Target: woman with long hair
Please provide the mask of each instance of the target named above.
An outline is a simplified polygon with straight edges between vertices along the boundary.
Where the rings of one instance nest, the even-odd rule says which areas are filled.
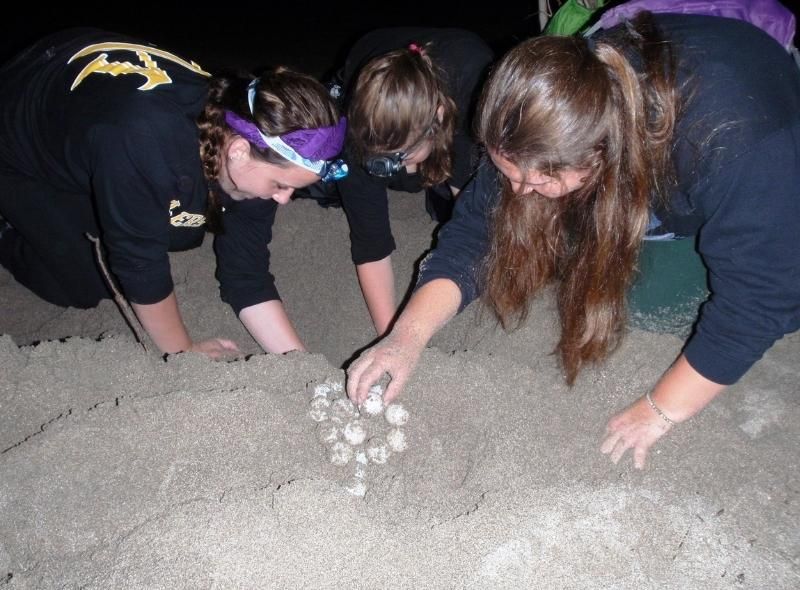
[[[621,342],[630,312],[627,299],[637,281],[642,247],[648,238],[695,244],[708,273],[710,295],[700,309],[694,305],[694,328],[680,356],[651,390],[610,421],[601,449],[616,462],[631,448],[637,468],[643,467],[649,447],[676,424],[689,419],[750,368],[776,340],[800,327],[800,197],[800,77],[791,56],[762,30],[742,21],[698,15],[644,14],[588,38],[546,36],[523,42],[500,61],[483,92],[479,111],[478,134],[489,156],[474,182],[463,190],[452,221],[442,230],[438,247],[423,264],[416,292],[390,336],[365,354],[350,368],[348,393],[360,402],[372,382],[387,371],[393,378],[386,395],[391,399],[400,392],[427,341],[441,325],[480,294],[505,327],[524,320],[531,299],[549,284],[556,290],[561,330],[557,350],[568,384],[574,382],[583,367],[605,360]]]

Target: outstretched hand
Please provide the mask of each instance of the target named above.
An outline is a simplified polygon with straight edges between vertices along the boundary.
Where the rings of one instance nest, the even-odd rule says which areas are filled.
[[[635,402],[625,410],[611,419],[607,425],[605,438],[601,446],[601,453],[610,454],[610,458],[615,464],[620,460],[627,450],[632,449],[634,465],[637,469],[643,469],[649,450],[653,444],[673,427],[653,410],[644,396]]]
[[[205,355],[213,359],[218,360],[232,359],[237,357],[241,352],[236,343],[232,340],[217,338],[213,338],[208,340],[197,342],[193,342],[188,351],[197,352]]]
[[[357,405],[361,405],[366,399],[370,389],[386,373],[392,378],[383,395],[384,403],[389,403],[401,393],[418,362],[424,347],[402,343],[390,335],[384,340],[362,353],[358,359],[352,363],[347,372],[347,395]]]
[[[632,449],[634,464],[637,469],[643,469],[649,449],[658,439],[671,430],[673,424],[664,419],[650,404],[646,397],[642,397],[622,412],[611,419],[607,425],[605,438],[601,446],[601,452],[608,454],[613,462],[617,463],[628,449]],[[658,382],[652,392],[653,403],[674,423],[684,422],[699,412],[724,390],[725,386],[710,380],[696,371],[682,354]]]

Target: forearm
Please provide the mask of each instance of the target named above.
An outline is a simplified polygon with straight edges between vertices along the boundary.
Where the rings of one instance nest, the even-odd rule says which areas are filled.
[[[455,283],[448,279],[436,279],[424,285],[416,291],[398,319],[390,334],[375,346],[367,350],[348,368],[347,395],[357,404],[363,403],[369,393],[371,387],[385,374],[390,375],[390,382],[384,393],[384,401],[389,402],[400,394],[414,369],[425,347],[430,339],[458,310],[461,298],[461,291]]]
[[[377,333],[380,336],[386,333],[396,313],[394,278],[390,255],[378,261],[356,265],[356,270],[360,286],[371,317]]]
[[[304,351],[305,349],[280,300],[271,300],[247,307],[240,311],[239,318],[252,336],[265,351],[280,354],[294,350]]]
[[[141,324],[158,348],[164,353],[175,353],[190,349],[192,343],[181,317],[174,292],[161,301],[153,304],[130,304]]]
[[[392,339],[406,346],[411,346],[421,349],[425,347],[430,340],[458,311],[461,300],[461,292],[456,283],[448,279],[434,279],[416,291],[398,319],[391,333]]]
[[[681,355],[672,366],[662,377],[656,385],[651,395],[654,402],[673,422],[681,422],[687,420],[702,410],[718,395],[724,390],[725,386],[706,379],[691,366],[685,356]]]

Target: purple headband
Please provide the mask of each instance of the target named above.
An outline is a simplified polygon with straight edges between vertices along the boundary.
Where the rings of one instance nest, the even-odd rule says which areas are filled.
[[[339,153],[343,146],[346,133],[346,117],[341,117],[337,125],[310,129],[302,129],[279,136],[280,140],[304,159],[313,161],[326,160],[331,158]],[[274,139],[264,135],[254,123],[248,121],[231,111],[225,110],[225,121],[233,130],[253,144],[262,149],[276,146],[272,145]]]
[[[346,117],[341,117],[336,125],[311,129],[302,129],[280,136],[284,141],[303,157],[313,160],[327,160],[337,155],[343,147],[346,133]]]
[[[252,144],[262,149],[266,149],[268,146],[261,133],[255,124],[244,119],[233,112],[225,110],[225,121],[234,131],[246,139]]]

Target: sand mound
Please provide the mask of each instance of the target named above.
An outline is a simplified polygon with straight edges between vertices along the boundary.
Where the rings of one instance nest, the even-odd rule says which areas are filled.
[[[648,470],[636,473],[628,462],[614,467],[597,449],[607,418],[646,390],[680,350],[678,339],[634,331],[609,363],[585,373],[571,390],[566,388],[551,352],[556,334],[547,297],[537,303],[526,327],[506,336],[474,305],[444,330],[424,356],[401,402],[411,415],[404,428],[409,448],[382,465],[369,464],[365,472],[366,494],[358,498],[345,490],[354,466],[333,466],[309,416],[310,384],[344,378],[339,364],[372,337],[349,258],[343,213],[300,201],[281,210],[273,247],[274,273],[290,312],[314,354],[256,355],[233,362],[214,362],[190,353],[163,359],[136,346],[111,303],[91,311],[59,310],[32,299],[0,272],[1,331],[0,380],[0,588],[298,588],[522,588],[795,588],[800,582],[800,480],[796,458],[800,449],[799,334],[786,338],[718,402],[660,444]],[[253,354],[256,348],[217,296],[209,247],[173,257],[178,296],[194,334],[234,337]],[[417,196],[393,203],[394,226],[401,246],[395,258],[399,284],[409,284],[413,263],[429,242],[432,228]],[[31,341],[85,335],[34,345]]]

